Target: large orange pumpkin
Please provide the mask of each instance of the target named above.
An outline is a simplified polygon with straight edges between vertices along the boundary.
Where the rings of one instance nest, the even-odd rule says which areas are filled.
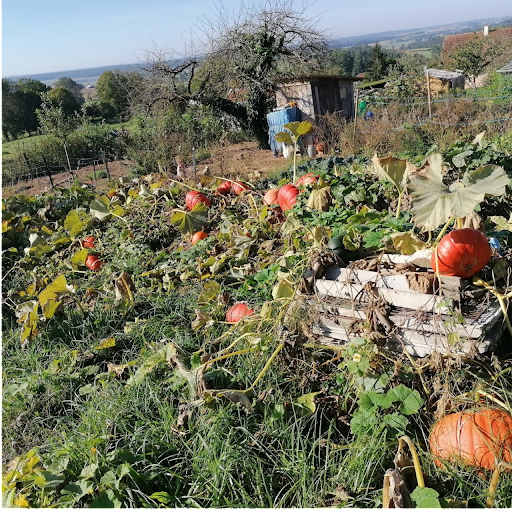
[[[278,194],[278,201],[283,211],[286,211],[292,208],[295,203],[296,203],[299,192],[298,188],[291,184],[287,184],[280,188]]]
[[[462,277],[467,278],[475,274],[479,271],[488,263],[491,257],[491,249],[488,241],[485,235],[477,229],[465,228],[452,231],[444,236],[435,250],[432,254],[431,261],[431,265],[433,269],[438,271],[441,275]]]
[[[243,194],[241,193],[247,190],[250,190],[250,187],[248,185],[241,182],[233,182],[231,186],[231,191],[238,195]]]
[[[195,190],[190,190],[187,194],[185,198],[185,202],[187,207],[192,210],[197,203],[202,202],[207,207],[211,205],[210,201],[206,195],[200,192]]]
[[[250,309],[246,304],[241,303],[237,303],[228,309],[226,316],[226,321],[230,323],[236,323],[246,316],[250,316],[254,314],[254,310]]]
[[[441,419],[434,427],[430,437],[430,450],[437,466],[442,467],[442,460],[460,461],[468,465],[493,470],[500,461],[512,463],[512,417],[508,412],[501,409],[483,409],[476,411],[468,411],[450,414]]]

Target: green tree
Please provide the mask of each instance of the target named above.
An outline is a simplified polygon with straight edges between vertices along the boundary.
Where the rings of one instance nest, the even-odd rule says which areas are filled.
[[[76,100],[79,105],[83,104],[85,100],[82,93],[83,85],[76,82],[70,78],[64,77],[60,77],[53,85],[54,88],[63,87],[67,89],[72,93]]]
[[[505,52],[506,46],[501,42],[495,41],[491,39],[482,37],[475,34],[467,43],[455,49],[450,56],[449,62],[456,68],[463,71],[467,79],[474,89],[476,86],[476,78],[486,70],[489,65],[500,55]]]
[[[366,80],[369,81],[381,80],[387,76],[389,66],[395,62],[395,59],[377,43],[373,47],[366,71]]]
[[[307,6],[297,9],[293,0],[269,0],[258,6],[254,3],[242,3],[236,13],[226,6],[218,5],[212,18],[200,20],[200,27],[206,38],[204,58],[198,57],[171,63],[167,56],[157,55],[150,59],[151,65],[141,101],[141,107],[147,112],[155,111],[163,105],[164,109],[172,102],[185,102],[194,101],[211,107],[234,118],[242,128],[249,132],[258,140],[260,147],[268,147],[268,128],[266,116],[274,103],[272,88],[279,76],[294,77],[322,68],[321,63],[326,53],[325,37],[315,28],[317,19],[311,16]],[[227,98],[230,90],[235,92],[236,99]]]
[[[21,79],[17,82],[4,79],[2,81],[2,131],[3,137],[7,139],[15,137],[26,131],[30,135],[38,129],[38,119],[35,110],[41,106],[41,93],[48,91],[50,88],[40,81],[29,79]]]
[[[54,107],[60,107],[65,115],[69,117],[75,116],[73,115],[80,110],[80,106],[72,92],[68,89],[64,87],[53,87],[48,93],[48,98],[51,102]]]
[[[127,73],[116,70],[117,71],[106,71],[100,75],[96,84],[97,96],[102,114],[105,118],[117,116],[122,117],[129,113],[129,108],[138,89],[142,82],[142,78],[138,72],[131,72]]]
[[[57,88],[41,95],[42,103],[41,108],[36,111],[41,129],[42,133],[53,135],[59,139],[63,144],[67,160],[68,170],[72,170],[69,158],[68,143],[68,139],[70,135],[80,123],[81,120],[76,111],[71,115],[65,111],[54,91],[64,90],[64,93],[59,92],[57,96],[62,96],[66,97],[68,95],[76,102],[70,92],[64,88]]]

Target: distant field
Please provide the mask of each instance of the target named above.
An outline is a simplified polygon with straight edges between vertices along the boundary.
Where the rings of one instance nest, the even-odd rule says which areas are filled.
[[[411,49],[405,50],[406,53],[415,54],[428,58],[432,58],[432,49],[430,48],[418,48],[416,49]]]

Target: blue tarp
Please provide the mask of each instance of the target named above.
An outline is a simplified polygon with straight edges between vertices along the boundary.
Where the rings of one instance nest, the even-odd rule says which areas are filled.
[[[267,114],[267,120],[269,128],[269,144],[275,155],[282,150],[282,145],[275,140],[274,135],[281,131],[285,131],[284,125],[290,122],[301,120],[301,113],[298,107],[291,107],[293,108],[284,109]]]

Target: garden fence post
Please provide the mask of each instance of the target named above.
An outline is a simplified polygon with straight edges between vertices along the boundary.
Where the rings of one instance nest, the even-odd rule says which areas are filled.
[[[51,173],[51,170],[49,166],[45,157],[44,155],[43,157],[43,161],[45,165],[46,172],[50,182],[52,190],[53,189],[55,188],[54,185]]]
[[[428,113],[430,119],[432,113],[431,110],[431,100],[430,81],[430,77],[428,72],[426,73],[427,87],[427,93],[428,109]]]

